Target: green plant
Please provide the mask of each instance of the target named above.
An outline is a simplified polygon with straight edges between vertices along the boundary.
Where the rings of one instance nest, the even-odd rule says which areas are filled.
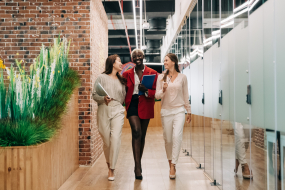
[[[12,65],[10,69],[0,64],[0,146],[23,146],[32,145],[44,142],[50,139],[56,132],[59,127],[60,118],[64,111],[72,93],[75,88],[80,85],[80,81],[78,73],[70,69],[69,68],[68,56],[70,44],[67,44],[67,40],[65,38],[61,41],[60,38],[54,40],[53,46],[48,48],[42,46],[40,54],[29,68],[29,74],[26,74],[22,61],[16,60],[17,69]],[[4,82],[3,69],[6,69],[9,81],[8,90],[5,86]]]

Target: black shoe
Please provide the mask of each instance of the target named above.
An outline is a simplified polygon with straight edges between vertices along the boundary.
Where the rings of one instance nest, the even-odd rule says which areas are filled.
[[[135,176],[135,179],[140,180],[144,179],[143,178],[143,176]]]
[[[142,174],[141,176],[136,176],[135,170],[134,168],[135,178],[135,179],[140,180],[144,179],[143,178]]]

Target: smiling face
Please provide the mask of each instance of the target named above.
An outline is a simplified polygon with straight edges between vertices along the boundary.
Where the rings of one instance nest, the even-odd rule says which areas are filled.
[[[164,63],[165,69],[169,70],[170,69],[174,67],[175,63],[176,62],[171,61],[171,59],[167,56],[165,56]]]
[[[122,71],[123,69],[122,70],[122,65],[120,57],[117,57],[113,65],[113,69],[117,71],[118,72]]]
[[[133,63],[137,64],[135,65],[139,65],[143,64],[143,62],[144,56],[141,52],[137,51],[133,53],[133,58],[132,56]]]

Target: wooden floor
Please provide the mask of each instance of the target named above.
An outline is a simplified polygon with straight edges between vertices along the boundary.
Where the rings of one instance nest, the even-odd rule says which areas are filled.
[[[146,140],[146,144],[142,162],[143,177],[143,181],[135,180],[134,171],[134,167],[131,143],[131,132],[129,128],[123,128],[122,138],[122,142],[119,157],[116,168],[116,175],[115,181],[111,182],[107,180],[107,176],[108,170],[105,161],[104,155],[102,155],[92,167],[80,167],[63,185],[59,190],[105,190],[109,189],[120,190],[176,190],[216,190],[219,188],[210,186],[210,182],[204,175],[202,170],[196,169],[196,165],[189,156],[186,156],[181,152],[178,165],[177,163],[177,176],[176,180],[169,180],[169,167],[165,152],[161,127],[152,127],[148,129]]]

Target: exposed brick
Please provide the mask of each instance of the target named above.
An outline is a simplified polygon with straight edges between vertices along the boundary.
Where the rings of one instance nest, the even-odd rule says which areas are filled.
[[[82,86],[79,91],[79,108],[78,112],[79,124],[79,164],[84,165],[88,165],[93,164],[102,152],[103,143],[98,131],[97,120],[97,106],[96,102],[92,100],[91,92],[95,81],[97,77],[104,70],[104,62],[108,55],[108,30],[107,26],[108,20],[101,1],[77,0],[16,0],[12,1],[4,0],[4,2],[0,0],[0,56],[6,66],[10,66],[14,61],[15,58],[20,59],[24,59],[28,67],[38,55],[42,44],[47,46],[54,41],[52,38],[57,37],[60,32],[62,38],[63,36],[71,39],[70,56],[70,68],[78,71],[81,78]],[[91,39],[94,43],[90,43]]]

